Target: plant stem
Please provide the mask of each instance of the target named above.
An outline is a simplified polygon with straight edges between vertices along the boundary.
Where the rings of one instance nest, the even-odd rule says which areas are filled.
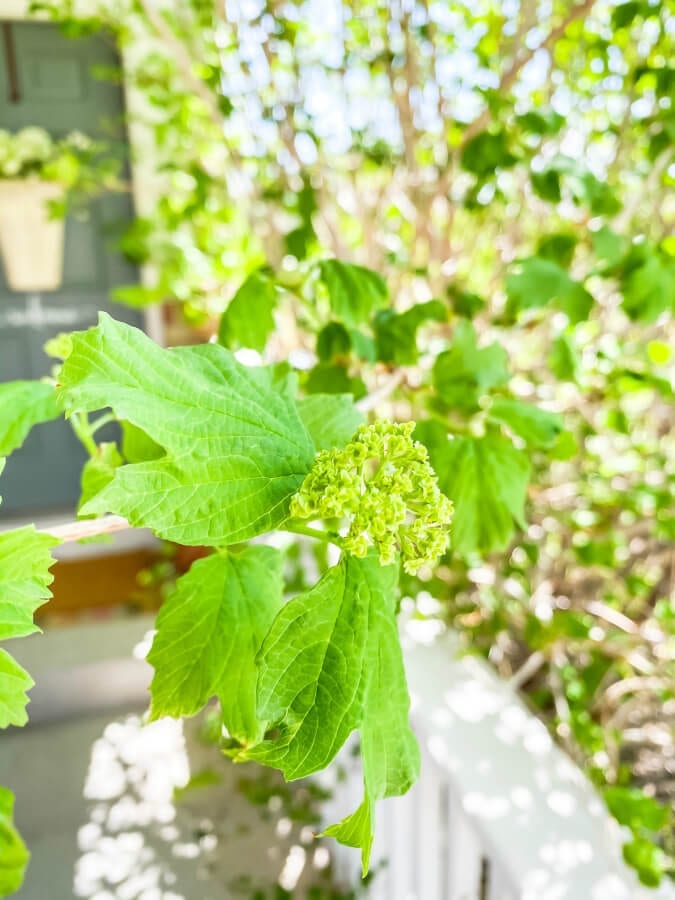
[[[120,516],[112,515],[106,515],[101,518],[70,522],[50,528],[39,529],[39,531],[59,538],[62,543],[74,542],[83,539],[128,529],[132,527],[127,520]]]
[[[111,413],[105,413],[97,419],[90,423],[90,431],[92,435],[98,430],[102,427],[110,422],[115,421],[115,416]]]
[[[285,532],[298,534],[314,538],[323,542],[329,542],[341,547],[343,546],[343,540],[337,535],[297,523],[293,523],[282,529]]]

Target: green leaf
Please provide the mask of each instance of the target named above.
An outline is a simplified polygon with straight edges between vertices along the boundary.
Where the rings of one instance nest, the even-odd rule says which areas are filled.
[[[648,887],[656,887],[660,884],[666,869],[666,858],[663,850],[651,840],[637,835],[632,841],[624,845],[623,854],[625,861],[637,871],[640,881]]]
[[[320,331],[317,337],[316,351],[320,360],[327,363],[340,362],[348,357],[352,348],[352,339],[348,330],[340,322],[330,322]]]
[[[275,327],[273,312],[276,304],[277,294],[274,282],[262,272],[254,272],[240,286],[221,318],[218,334],[219,344],[234,349],[244,347],[262,351]]]
[[[461,437],[450,440],[439,430],[426,428],[426,423],[422,423],[415,432],[428,447],[431,461],[439,477],[440,487],[455,505],[451,547],[460,554],[485,553],[504,550],[514,532],[514,523],[524,528],[524,506],[530,469],[527,453],[516,448],[506,437],[492,430],[483,437]]]
[[[549,364],[553,373],[559,380],[576,382],[579,376],[580,363],[580,359],[569,335],[562,333],[552,342],[549,358]]]
[[[577,235],[565,232],[559,232],[543,237],[539,242],[537,246],[537,256],[545,259],[549,259],[566,269],[571,264],[578,241]]]
[[[400,314],[390,310],[379,311],[375,316],[374,325],[377,353],[377,357],[380,361],[395,363],[399,365],[412,365],[417,362],[418,354],[416,341],[418,328],[426,322],[433,320],[442,322],[447,320],[447,307],[437,299],[416,305]]]
[[[73,335],[73,349],[60,374],[61,394],[68,411],[112,408],[117,417],[132,423],[167,452],[159,459],[118,467],[112,481],[80,510],[83,514],[113,512],[126,517],[134,526],[150,526],[158,536],[188,545],[220,545],[241,541],[277,527],[286,518],[291,497],[297,491],[314,459],[314,447],[290,395],[287,377],[276,383],[267,369],[248,369],[237,362],[228,350],[213,344],[163,350],[136,328],[115,321],[102,312],[98,327]]]
[[[111,292],[112,299],[117,302],[136,309],[141,309],[161,302],[167,299],[167,289],[162,285],[155,287],[150,287],[135,283],[137,284],[122,285],[115,287]]]
[[[604,790],[604,797],[610,811],[620,824],[629,826],[633,830],[644,828],[653,832],[657,832],[668,824],[672,814],[669,808],[646,794],[640,788],[630,787],[609,787]]]
[[[342,262],[335,259],[330,259],[319,262],[320,277],[327,290],[330,305],[334,315],[348,325],[356,326],[369,320],[375,310],[386,305],[388,296],[386,283],[380,275],[362,266]]]
[[[178,579],[175,590],[159,611],[156,626],[157,630],[148,659],[156,670],[151,686],[151,718],[189,716],[198,713],[212,696],[217,695],[220,700],[224,724],[232,736],[243,743],[260,741],[263,735],[256,713],[256,655],[282,603],[282,554],[271,547],[252,545],[240,552],[214,555],[194,563],[188,573]]]
[[[562,198],[560,174],[554,170],[549,168],[539,172],[531,171],[530,178],[533,190],[540,198],[550,203],[559,203]]]
[[[153,441],[140,429],[129,422],[120,422],[122,433],[121,450],[124,460],[131,463],[142,462],[160,458],[164,453],[163,449]]]
[[[49,570],[54,562],[49,550],[59,542],[52,536],[39,533],[31,526],[0,533],[0,639],[21,637],[39,630],[33,622],[33,614],[51,595],[48,586],[53,580]],[[24,725],[27,720],[26,708],[28,701],[26,693],[33,685],[33,681],[26,671],[4,650],[0,649],[0,729],[12,725]],[[0,473],[4,464],[0,458]]]
[[[80,508],[93,498],[109,484],[114,477],[116,469],[124,463],[115,443],[105,442],[98,445],[95,454],[85,462],[81,475],[81,494],[79,504]]]
[[[538,257],[531,257],[519,261],[513,270],[507,275],[505,284],[507,296],[507,313],[513,316],[524,310],[543,306],[553,301],[557,301],[560,307],[574,323],[587,319],[593,304],[593,297],[580,283],[575,281],[561,266],[551,260]]]
[[[49,550],[59,542],[54,537],[37,532],[32,525],[0,533],[0,640],[24,636],[40,630],[33,623],[34,611],[52,596],[48,586],[54,581],[49,569],[55,562]]]
[[[593,250],[597,257],[609,266],[614,266],[619,263],[625,252],[626,248],[626,239],[612,230],[609,226],[603,225],[601,228],[591,233],[591,238]]]
[[[290,600],[275,620],[259,654],[258,715],[278,734],[245,752],[242,756],[281,769],[287,781],[303,777],[324,768],[332,760],[351,732],[362,725],[368,666],[378,663],[371,655],[372,644],[369,640],[370,620],[379,607],[388,607],[397,582],[397,567],[381,567],[374,555],[363,559],[344,555],[339,564],[329,569],[313,589]]]
[[[319,362],[308,374],[304,387],[307,392],[313,394],[352,394],[357,400],[366,393],[366,388],[362,379],[356,376],[352,377],[344,366],[330,363]]]
[[[475,293],[463,289],[452,283],[447,289],[446,293],[452,304],[452,308],[457,315],[468,319],[472,319],[480,312],[484,309],[486,304],[484,299]]]
[[[0,690],[0,728],[5,728],[11,725],[16,726],[24,726],[28,720],[26,709],[29,699],[26,692],[35,684],[30,676],[4,649],[0,649],[0,682],[2,686]]]
[[[13,451],[20,447],[34,425],[57,418],[61,413],[53,386],[43,381],[14,381],[0,384],[0,456],[7,456]]]
[[[509,380],[506,351],[497,343],[493,343],[484,348],[478,348],[475,329],[471,323],[461,319],[455,327],[451,348],[438,356],[435,362],[433,372],[434,385],[440,397],[452,406],[468,409],[476,408],[480,397],[491,389],[505,383]]]
[[[508,136],[505,131],[501,130],[495,133],[482,132],[471,139],[466,145],[462,153],[461,160],[462,167],[480,177],[485,177],[492,174],[498,169],[512,167],[517,161],[517,157],[510,152]]]
[[[297,406],[302,420],[314,443],[316,451],[332,449],[345,446],[357,429],[365,420],[364,415],[357,409],[350,394],[312,394],[298,401]]]
[[[494,420],[506,425],[529,445],[538,448],[547,448],[553,446],[563,428],[563,419],[560,414],[549,412],[538,407],[518,400],[498,397],[494,399],[489,411],[489,417]]]
[[[632,320],[650,323],[654,321],[663,313],[670,309],[675,310],[675,263],[655,247],[647,245],[635,248],[628,262],[621,281],[621,288],[623,295],[623,307],[626,313]]]
[[[7,788],[0,786],[0,896],[5,897],[19,890],[23,881],[30,855],[13,822],[14,796]]]
[[[546,135],[555,134],[559,132],[566,121],[565,117],[556,112],[550,108],[542,108],[537,110],[530,110],[515,117],[517,124],[527,132],[538,135]]]
[[[337,825],[329,827],[325,832],[348,845],[362,847],[362,874],[367,874],[374,835],[374,806],[379,799],[405,794],[419,776],[420,764],[419,747],[409,723],[409,698],[395,613],[395,599],[393,591],[371,610],[367,655],[369,662],[363,720],[360,731],[364,776],[365,799],[357,811]]]

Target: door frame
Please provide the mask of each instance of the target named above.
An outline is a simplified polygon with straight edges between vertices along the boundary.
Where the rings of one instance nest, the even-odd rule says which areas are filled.
[[[162,193],[162,180],[153,162],[155,155],[151,132],[143,126],[142,112],[146,105],[142,93],[137,90],[124,73],[136,55],[146,55],[152,43],[152,38],[149,34],[146,40],[120,50],[123,73],[123,91],[126,110],[128,114],[127,131],[131,160],[132,200],[135,212],[142,216],[151,213],[157,198]],[[112,536],[112,543],[100,544],[68,544],[53,551],[55,557],[73,559],[127,552],[132,549],[159,545],[159,541],[146,529],[135,529]],[[50,23],[50,19],[43,14],[29,13],[29,0],[1,0],[3,7],[0,11],[0,20],[41,22]],[[160,303],[143,309],[143,321],[145,332],[160,345],[165,344],[165,332]],[[35,523],[38,527],[46,530],[62,522],[62,518],[48,513],[31,517],[19,517],[3,522],[2,530],[9,529]],[[154,273],[151,263],[139,266],[141,283],[148,285],[152,283]]]

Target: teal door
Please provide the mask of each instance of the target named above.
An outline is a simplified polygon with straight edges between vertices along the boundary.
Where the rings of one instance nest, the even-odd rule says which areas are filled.
[[[0,381],[37,378],[49,372],[54,363],[41,350],[46,340],[60,332],[83,329],[95,324],[99,310],[107,310],[117,318],[140,325],[139,315],[109,300],[111,287],[136,281],[137,273],[115,248],[115,239],[133,214],[129,193],[108,194],[91,202],[85,219],[69,217],[66,223],[63,285],[57,292],[26,294],[10,291],[0,266]],[[0,127],[12,131],[31,125],[41,125],[57,138],[75,130],[126,146],[122,87],[93,77],[92,66],[120,66],[115,48],[103,35],[74,40],[66,39],[52,23],[3,23],[0,45]],[[0,517],[73,510],[79,493],[79,475],[85,456],[66,423],[56,422],[38,426],[21,449],[9,458],[0,486]]]

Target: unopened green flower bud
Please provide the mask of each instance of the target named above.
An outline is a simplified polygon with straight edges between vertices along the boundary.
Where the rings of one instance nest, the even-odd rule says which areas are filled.
[[[345,549],[356,556],[364,557],[371,545],[375,547],[383,564],[392,563],[400,551],[406,571],[415,573],[421,566],[431,564],[447,549],[453,508],[451,502],[441,493],[425,447],[412,439],[415,423],[378,422],[360,427],[352,440],[342,450],[320,451],[297,494],[292,498],[290,511],[292,516],[300,518],[344,518],[349,522],[344,541]]]

